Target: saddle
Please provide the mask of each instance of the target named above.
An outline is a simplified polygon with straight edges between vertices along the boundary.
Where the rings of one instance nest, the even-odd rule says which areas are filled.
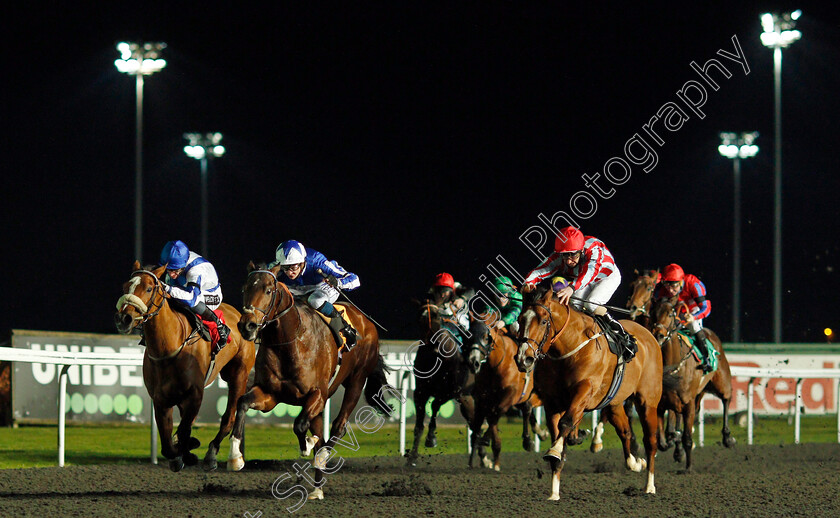
[[[708,373],[716,371],[718,367],[718,356],[719,354],[710,340],[706,337],[705,344],[706,349],[708,352],[708,358],[706,358],[693,339],[686,333],[682,331],[678,331],[678,334],[683,342],[690,347],[691,353],[698,364],[698,368],[702,368],[704,363],[708,362],[708,370],[705,372]]]
[[[610,324],[609,320],[602,316],[598,315],[592,315],[602,332],[607,341],[610,351],[618,357],[616,367],[611,384],[603,400],[596,406],[594,410],[600,410],[607,406],[615,397],[622,383],[627,363],[624,356],[628,353],[622,343],[622,338],[614,328]],[[635,341],[635,337],[631,336],[631,340]]]
[[[202,339],[211,343],[211,348],[215,347],[220,337],[215,322],[202,320],[199,316],[180,304],[171,304],[170,306],[173,310],[186,316],[191,325]],[[225,317],[219,309],[214,311],[219,318],[221,322],[226,325]]]
[[[608,319],[603,316],[597,315],[591,315],[601,329],[608,343],[609,349],[615,355],[628,361],[625,356],[627,352],[622,343],[623,340],[618,331],[613,328]],[[635,341],[635,337],[631,336],[631,340]]]

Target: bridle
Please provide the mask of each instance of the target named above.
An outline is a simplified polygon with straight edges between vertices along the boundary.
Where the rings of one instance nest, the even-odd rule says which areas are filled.
[[[678,317],[677,309],[684,302],[681,302],[675,305],[672,305],[669,314],[671,318],[671,325],[666,326],[659,322],[656,322],[653,326],[653,330],[660,329],[666,334],[658,341],[660,347],[662,347],[673,335],[684,327],[679,318]]]
[[[648,296],[648,300],[642,305],[636,307],[636,311],[638,311],[639,315],[650,316],[647,307],[651,304],[652,298],[652,293],[656,287],[656,283],[652,278],[641,276],[632,282],[630,287],[633,287],[633,293],[628,300],[627,303],[628,308],[634,307],[631,303],[636,294],[636,285],[640,282],[650,281],[649,285],[646,286]]]
[[[277,277],[272,271],[263,269],[257,269],[250,272],[246,280],[246,285],[251,276],[258,274],[265,274],[271,277],[274,283],[271,295],[271,299],[267,307],[259,308],[249,305],[243,305],[243,313],[252,314],[259,312],[262,316],[258,324],[258,333],[268,325],[277,321],[293,309],[295,305],[293,297],[289,296],[289,305],[285,308],[278,311],[279,304],[282,302],[282,296],[278,296],[281,290]],[[297,330],[294,337],[289,341],[270,345],[285,345],[293,342],[301,335],[302,323],[299,312],[297,312],[298,322]],[[246,288],[243,285],[243,296]],[[274,313],[277,313],[272,319],[271,315]]]
[[[127,306],[135,307],[141,314],[133,319],[141,321],[133,327],[141,326],[157,315],[163,308],[166,298],[160,279],[152,272],[148,270],[141,269],[133,272],[130,279],[138,276],[144,274],[151,276],[154,281],[154,288],[149,300],[149,305],[144,304],[141,299],[132,293],[127,293],[122,296],[117,303],[117,307],[120,312]],[[174,358],[178,355],[188,343],[193,343],[198,340],[198,335],[197,328],[193,330],[179,347],[172,352],[164,356],[158,357],[153,356],[147,352],[148,358],[154,362],[158,362]],[[160,303],[156,305],[154,301],[159,293],[160,297]]]
[[[140,320],[140,324],[135,324],[135,326],[144,324],[160,312],[164,304],[165,298],[161,282],[153,272],[141,269],[133,272],[130,279],[138,276],[144,274],[151,276],[154,281],[154,288],[149,300],[148,306],[138,297],[132,293],[126,293],[118,300],[117,309],[121,313],[126,306],[132,306],[140,312],[140,316],[134,317],[134,321]],[[160,291],[160,303],[155,305],[154,300]]]
[[[487,344],[485,345],[478,336],[471,342],[471,345],[467,352],[467,357],[475,350],[479,352],[481,359],[479,362],[480,365],[488,362],[491,353],[495,350],[496,344],[492,331],[488,325],[486,335],[489,339]],[[499,365],[505,359],[503,358],[499,360]],[[497,365],[492,367],[494,368],[499,366]]]
[[[539,343],[535,340],[529,337],[525,337],[520,343],[522,345],[527,345],[530,351],[533,353],[535,361],[545,358],[548,354],[543,350],[547,345],[551,345],[563,333],[571,319],[571,309],[567,308],[567,317],[562,327],[552,336],[550,340],[548,338],[554,326],[553,319],[553,315],[550,309],[545,305],[538,303],[533,303],[528,306],[537,306],[545,310],[549,316],[539,324],[545,326],[545,331]],[[565,355],[557,359],[562,359],[569,356],[579,349],[575,349],[571,354]]]

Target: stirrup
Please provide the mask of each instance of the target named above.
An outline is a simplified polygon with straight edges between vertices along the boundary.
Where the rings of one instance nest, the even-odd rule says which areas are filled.
[[[348,351],[352,349],[356,345],[357,341],[357,335],[354,329],[348,326],[341,330],[341,334],[345,337],[345,346]]]

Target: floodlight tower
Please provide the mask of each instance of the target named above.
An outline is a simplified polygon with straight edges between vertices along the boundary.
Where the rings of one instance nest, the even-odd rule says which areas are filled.
[[[773,339],[775,343],[781,343],[782,337],[782,176],[782,140],[781,117],[781,84],[782,50],[801,38],[801,32],[794,29],[796,20],[801,16],[801,9],[792,12],[783,14],[763,13],[760,18],[764,32],[761,35],[762,44],[774,50],[774,186],[775,198],[774,223],[774,300],[773,323]]]
[[[743,133],[739,134],[726,132],[720,133],[721,143],[717,149],[722,156],[733,160],[734,182],[733,249],[733,283],[732,322],[733,334],[732,340],[735,344],[740,342],[740,319],[741,315],[740,304],[740,296],[741,234],[740,169],[740,159],[754,157],[760,149],[753,143],[758,136],[758,132]]]
[[[120,72],[135,76],[136,80],[136,130],[135,181],[135,259],[142,262],[142,135],[143,127],[142,120],[144,76],[150,75],[163,69],[167,62],[159,57],[161,52],[167,45],[161,42],[139,44],[127,42],[121,42],[116,46],[121,55],[120,59],[115,60],[115,65]]]

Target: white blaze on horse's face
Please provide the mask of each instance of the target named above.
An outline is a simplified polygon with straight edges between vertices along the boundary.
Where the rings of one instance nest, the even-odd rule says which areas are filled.
[[[126,293],[129,294],[133,294],[139,284],[140,284],[141,280],[139,275],[137,275],[130,279]]]

